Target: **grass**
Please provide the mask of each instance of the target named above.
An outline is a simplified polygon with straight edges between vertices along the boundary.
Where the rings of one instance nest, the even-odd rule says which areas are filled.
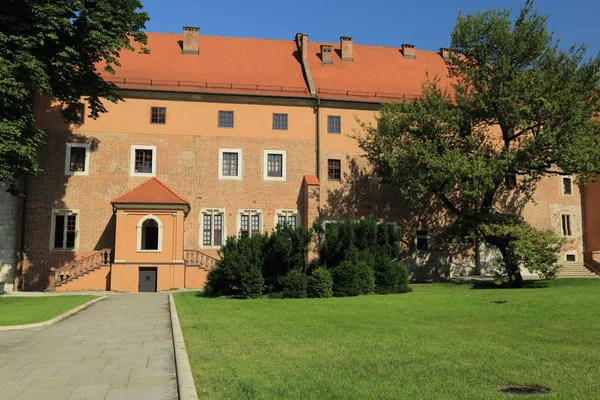
[[[97,297],[88,295],[70,295],[66,296],[51,296],[29,297],[0,297],[0,326],[18,325],[44,322],[64,313]]]
[[[528,399],[600,399],[600,280],[569,279],[537,283],[529,289],[473,289],[469,284],[450,284],[414,285],[410,294],[348,298],[289,300],[260,299],[254,300],[210,299],[189,292],[174,294],[199,397],[214,399]],[[537,385],[552,389],[549,394],[515,395],[498,392],[498,388],[507,385]],[[500,305],[493,301],[508,301]]]

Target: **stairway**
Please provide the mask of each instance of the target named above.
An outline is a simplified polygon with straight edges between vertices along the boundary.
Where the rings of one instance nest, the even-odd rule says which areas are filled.
[[[94,253],[59,270],[54,272],[54,291],[60,291],[99,290],[109,290],[109,279],[111,259],[111,249],[104,249]]]
[[[599,278],[600,276],[594,271],[587,267],[587,265],[581,262],[577,263],[563,264],[558,273],[556,278]]]

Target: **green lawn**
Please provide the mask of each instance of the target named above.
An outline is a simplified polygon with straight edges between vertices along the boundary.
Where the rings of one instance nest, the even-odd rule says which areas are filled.
[[[443,284],[414,285],[410,294],[348,298],[289,300],[240,300],[203,298],[194,293],[176,293],[175,298],[198,393],[201,398],[228,399],[502,399],[510,398],[600,399],[600,280],[580,280],[540,282],[528,289],[472,289],[470,285]],[[498,392],[497,387],[509,384],[539,385],[551,388],[551,393],[544,395],[511,395]],[[498,305],[492,301],[509,301]]]
[[[88,295],[69,295],[67,296],[51,296],[29,297],[0,297],[0,326],[29,324],[47,321],[97,297]]]

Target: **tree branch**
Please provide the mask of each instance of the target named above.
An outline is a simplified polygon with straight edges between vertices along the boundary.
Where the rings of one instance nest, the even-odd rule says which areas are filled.
[[[539,123],[522,130],[521,131],[517,133],[512,135],[509,139],[509,141],[511,141],[515,140],[524,134],[537,128],[539,128],[543,126],[543,123]]]

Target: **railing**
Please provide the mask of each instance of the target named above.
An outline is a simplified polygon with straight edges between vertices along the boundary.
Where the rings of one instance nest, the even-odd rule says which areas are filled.
[[[55,283],[59,283],[82,274],[96,267],[106,265],[110,265],[111,261],[111,249],[103,249],[69,265],[55,272]]]
[[[212,269],[215,265],[218,259],[210,255],[199,250],[184,250],[184,261],[186,266],[196,266],[208,270]]]

